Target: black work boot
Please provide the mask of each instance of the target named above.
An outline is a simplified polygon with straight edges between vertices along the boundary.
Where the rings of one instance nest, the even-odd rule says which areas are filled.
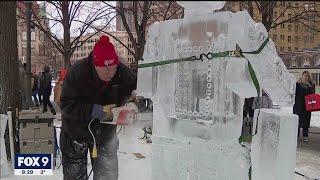
[[[51,113],[54,115],[56,115],[56,113],[55,109],[50,109]]]

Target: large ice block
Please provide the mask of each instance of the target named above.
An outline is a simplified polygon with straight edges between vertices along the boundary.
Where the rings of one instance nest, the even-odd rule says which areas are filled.
[[[261,87],[269,95],[273,102],[283,107],[293,105],[295,85],[294,76],[289,73],[284,64],[277,54],[274,43],[270,40],[259,54],[244,54],[247,58],[229,57],[222,57],[211,59],[204,58],[203,61],[189,61],[139,69],[138,74],[138,94],[150,97],[153,101],[153,135],[155,139],[153,143],[153,180],[158,179],[170,180],[177,179],[203,180],[210,179],[247,179],[250,165],[248,150],[238,143],[242,127],[244,98],[257,96],[257,92],[248,70],[248,61],[251,63]],[[140,64],[185,58],[194,56],[198,57],[202,54],[223,52],[236,50],[237,45],[245,52],[256,51],[268,39],[268,34],[264,26],[260,23],[256,23],[250,16],[247,11],[231,12],[213,12],[214,7],[218,10],[221,4],[217,2],[183,2],[179,4],[186,7],[184,19],[176,19],[156,23],[150,26],[143,56],[144,60]],[[286,136],[289,132],[283,132]]]
[[[236,142],[232,143],[220,141],[206,141],[197,139],[189,140],[182,140],[173,138],[153,136],[152,157],[152,180],[216,180],[225,179],[249,180],[248,172],[249,164],[248,150],[241,148],[240,144]]]
[[[231,51],[236,49],[236,43],[245,52],[255,51],[261,46],[268,36],[266,29],[261,23],[255,23],[246,10],[234,13],[230,12],[219,12],[207,14],[191,16],[181,19],[170,20],[154,24],[150,27],[144,54],[144,60],[139,63],[144,63],[195,56],[199,56],[201,53]],[[162,73],[168,83],[167,87],[171,89],[175,88],[171,81],[176,81],[182,85],[177,86],[183,88],[204,89],[202,82],[206,83],[208,76],[212,76],[211,80],[218,80],[217,76],[222,80],[229,80],[241,78],[241,81],[228,81],[228,86],[236,93],[243,98],[257,95],[251,90],[255,88],[251,82],[251,78],[245,73],[248,71],[243,68],[246,64],[238,66],[229,65],[239,61],[246,62],[244,58],[233,58],[225,57],[207,61],[186,62],[177,64],[167,65],[146,69],[139,69],[139,74],[141,70],[141,78],[138,75],[138,91],[144,92],[149,91],[149,94],[156,93],[159,82],[159,73]],[[294,100],[295,80],[293,75],[289,73],[281,59],[277,54],[273,41],[271,39],[259,54],[244,54],[251,63],[255,71],[261,87],[269,94],[273,102],[282,106],[291,106]],[[217,86],[214,90],[222,91],[225,86]],[[145,88],[142,86],[151,83],[153,88]],[[190,89],[187,94],[197,93],[197,91]],[[165,97],[172,98],[172,94],[168,93]],[[230,67],[227,72],[223,74],[226,67]],[[184,104],[187,98],[180,99]],[[148,70],[148,77],[143,73]],[[189,81],[199,82],[197,84],[193,83]],[[166,69],[166,74],[161,72]],[[179,99],[178,93],[175,97]],[[145,78],[150,78],[147,82]],[[239,72],[238,68],[243,69]],[[216,97],[221,97],[217,94]]]
[[[0,132],[0,151],[1,155],[0,164],[1,169],[0,173],[0,177],[8,176],[9,174],[9,168],[8,164],[6,151],[4,137],[6,127],[8,119],[7,115],[1,114],[0,115],[0,121],[1,125],[0,130],[1,134]]]
[[[259,113],[259,110],[256,110],[254,119],[256,119],[258,114],[259,114],[258,120],[257,130],[257,134],[253,136],[251,148],[252,174],[253,180],[290,180],[294,179],[296,160],[297,135],[298,125],[298,116],[291,113],[290,109],[261,109]]]

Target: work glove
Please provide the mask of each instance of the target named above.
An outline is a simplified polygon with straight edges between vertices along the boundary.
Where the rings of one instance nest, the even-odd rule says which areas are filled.
[[[112,110],[111,112],[112,108],[116,107],[116,105],[115,104],[105,105],[105,106],[97,104],[94,104],[92,108],[91,118],[95,118],[100,120],[100,122],[112,121],[113,117]]]
[[[100,119],[98,120],[102,121],[106,118],[106,114],[103,110],[103,106],[98,104],[94,104],[92,108],[91,117],[93,118]]]

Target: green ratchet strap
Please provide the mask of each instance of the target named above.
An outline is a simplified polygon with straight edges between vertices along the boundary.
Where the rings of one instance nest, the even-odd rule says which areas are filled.
[[[176,59],[161,61],[149,63],[141,64],[138,65],[138,68],[144,68],[157,66],[169,64],[188,61],[192,61],[195,60],[190,58],[190,57],[186,58]]]
[[[188,61],[200,60],[203,61],[203,56],[207,57],[209,59],[227,57],[244,57],[243,53],[244,54],[259,54],[263,49],[269,41],[269,38],[266,38],[266,39],[259,48],[260,49],[250,52],[242,52],[241,49],[238,49],[234,51],[229,51],[214,53],[202,54],[201,53],[200,58],[195,57],[195,56],[184,58],[174,59],[162,61],[155,62],[149,63],[140,64],[139,63],[138,68],[144,68],[158,66],[163,65],[176,63]]]
[[[260,97],[260,85],[258,80],[256,76],[256,74],[249,60],[245,57],[243,57],[247,60],[248,64],[248,68],[250,75],[251,78],[253,82],[257,92],[258,98]]]
[[[139,63],[138,68],[143,68],[152,67],[170,64],[182,62],[199,60],[203,61],[204,57],[208,59],[218,58],[227,57],[241,57],[246,59],[248,63],[248,69],[252,80],[256,89],[259,98],[260,96],[260,85],[257,78],[256,74],[250,62],[244,55],[245,54],[258,54],[262,51],[269,41],[269,37],[267,37],[260,47],[257,50],[249,52],[242,52],[240,48],[237,45],[237,50],[233,51],[229,51],[214,53],[208,52],[210,53],[205,54],[201,54],[199,58],[195,56],[184,58],[161,61],[149,63],[140,64]]]

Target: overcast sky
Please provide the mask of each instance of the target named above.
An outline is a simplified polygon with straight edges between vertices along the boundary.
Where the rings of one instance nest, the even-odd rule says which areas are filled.
[[[102,8],[100,7],[106,6],[100,1],[83,1],[82,3],[84,6],[78,11],[79,15],[76,19],[82,21],[83,21],[88,17],[94,15],[95,11],[91,8],[93,7],[97,9]],[[57,35],[57,37],[62,39],[63,37],[63,28],[61,23],[55,24],[55,21],[51,20],[49,20],[49,26],[53,28],[51,28],[51,32]],[[46,9],[47,13],[47,17],[50,18],[54,19],[59,18],[60,20],[58,13],[56,9],[53,5],[49,4],[48,3]],[[82,23],[78,22],[72,22],[71,27],[71,36],[75,36],[79,33],[79,29],[82,25]],[[107,20],[105,18],[94,23],[97,26],[103,26],[105,25]],[[111,25],[115,27],[115,18],[114,18],[111,24]],[[115,6],[116,2],[114,1],[108,1]],[[45,1],[37,1],[38,4],[40,4],[44,2]],[[79,3],[79,1],[74,1],[75,3]],[[88,30],[88,32],[92,32],[92,30]]]

